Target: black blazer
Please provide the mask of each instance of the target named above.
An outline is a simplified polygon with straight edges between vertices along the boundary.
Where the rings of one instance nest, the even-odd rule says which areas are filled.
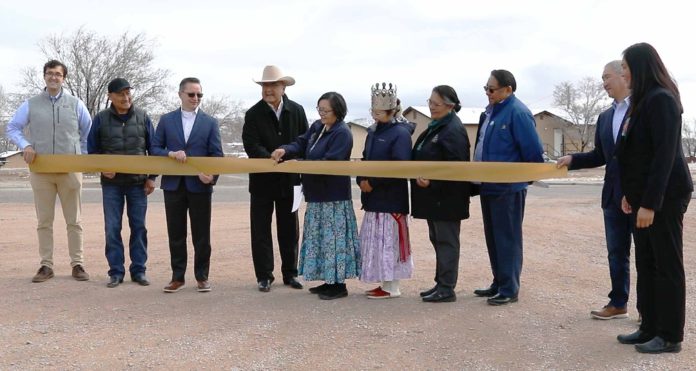
[[[613,137],[613,126],[614,106],[599,114],[594,138],[595,148],[590,152],[573,154],[570,170],[599,167],[606,164],[604,182],[602,193],[602,208],[607,208],[613,204],[618,207],[620,207],[623,194],[621,188],[619,164],[615,154],[616,145],[614,140],[620,140],[620,135],[618,139]]]
[[[470,188],[470,182],[452,181],[430,180],[430,186],[424,189],[416,184],[416,180],[411,180],[411,206],[413,218],[436,220],[460,220],[469,218]],[[412,160],[417,161],[470,161],[470,145],[466,130],[457,115],[452,113],[431,130],[426,130],[419,136],[414,145]]]
[[[660,211],[665,201],[674,201],[678,202],[690,197],[693,187],[692,179],[684,157],[681,142],[681,112],[673,95],[667,89],[656,87],[648,92],[644,98],[639,111],[628,118],[624,125],[617,152],[620,168],[622,189],[628,201],[635,211],[640,207]],[[640,102],[630,102],[635,105]]]
[[[271,107],[262,99],[246,111],[242,135],[244,148],[249,158],[270,158],[271,153],[282,145],[290,143],[298,136],[306,132],[308,128],[308,122],[303,107],[297,103],[288,99],[287,95],[283,95],[283,106],[279,121]],[[259,173],[257,174],[249,174],[249,192],[253,194],[272,198],[279,197],[292,197],[292,186],[299,183],[299,175],[282,173]]]

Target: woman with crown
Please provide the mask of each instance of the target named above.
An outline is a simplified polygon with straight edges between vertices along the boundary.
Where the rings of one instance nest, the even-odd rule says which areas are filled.
[[[399,285],[400,280],[411,278],[413,266],[410,248],[407,218],[409,211],[408,188],[407,179],[364,177],[358,176],[356,180],[361,190],[362,207],[365,211],[360,231],[362,265],[360,280],[369,283],[382,283],[378,287],[366,292],[368,299],[385,299],[401,296]],[[369,128],[362,157],[362,161],[410,161],[411,152],[413,125],[400,116],[400,102],[397,98],[395,85],[383,83],[372,86],[372,95],[371,114],[376,123]]]

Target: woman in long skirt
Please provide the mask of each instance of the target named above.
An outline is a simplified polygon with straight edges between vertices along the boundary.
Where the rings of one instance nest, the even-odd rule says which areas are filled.
[[[362,205],[365,212],[360,232],[362,263],[360,280],[369,283],[381,283],[378,287],[366,292],[368,299],[386,299],[401,296],[399,285],[400,280],[411,278],[413,265],[410,248],[407,218],[409,212],[408,191],[408,181],[404,179],[356,177],[357,182],[360,187]],[[399,117],[400,108],[396,93],[396,85],[383,83],[372,87],[372,103],[371,114],[376,123],[369,128],[362,161],[410,161],[411,153],[413,125]]]

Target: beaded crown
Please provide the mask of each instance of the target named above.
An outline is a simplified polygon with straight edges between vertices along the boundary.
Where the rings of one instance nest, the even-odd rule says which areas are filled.
[[[397,107],[397,92],[396,85],[389,83],[389,84],[382,82],[380,88],[380,83],[377,83],[371,87],[372,95],[372,100],[371,102],[373,110],[382,110],[386,111],[394,109]]]

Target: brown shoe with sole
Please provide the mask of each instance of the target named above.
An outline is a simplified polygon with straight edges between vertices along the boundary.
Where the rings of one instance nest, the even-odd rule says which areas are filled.
[[[84,269],[82,265],[77,265],[72,268],[72,276],[75,280],[80,281],[85,281],[89,280],[90,276],[89,275]]]
[[[167,293],[174,293],[179,291],[185,284],[185,282],[181,281],[171,281],[168,285],[164,287],[163,291]]]
[[[42,265],[32,279],[32,282],[37,283],[44,282],[48,280],[49,279],[54,277],[54,273],[52,269],[52,268],[45,266]]]
[[[621,308],[615,307],[611,305],[606,305],[600,310],[595,310],[591,311],[591,317],[602,320],[616,319],[627,318],[628,316],[626,307]]]
[[[211,286],[208,280],[204,280],[206,281],[197,281],[197,291],[200,292],[210,292],[211,290]]]

